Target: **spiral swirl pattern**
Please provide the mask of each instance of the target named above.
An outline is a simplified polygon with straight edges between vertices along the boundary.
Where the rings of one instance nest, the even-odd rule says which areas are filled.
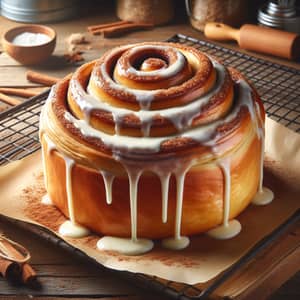
[[[158,176],[161,183],[162,212],[163,226],[157,233],[149,233],[148,229],[140,230],[142,236],[160,237],[167,236],[174,230],[175,240],[179,241],[181,232],[196,233],[215,226],[220,222],[222,209],[217,208],[219,215],[207,225],[198,225],[194,228],[189,228],[188,221],[182,225],[182,211],[184,207],[184,184],[186,175],[202,169],[204,165],[211,163],[218,165],[225,177],[224,189],[228,190],[230,182],[230,165],[226,157],[229,152],[238,153],[247,143],[254,153],[261,152],[263,140],[264,109],[256,92],[237,71],[225,68],[221,63],[194,48],[170,43],[145,43],[114,48],[98,60],[83,65],[71,76],[63,80],[53,88],[41,115],[41,139],[48,154],[54,149],[64,157],[71,157],[74,163],[101,173],[104,181],[107,203],[111,204],[113,180],[119,176],[127,177],[129,181],[130,221],[125,221],[124,229],[110,230],[101,225],[88,226],[97,231],[113,235],[128,236],[128,227],[130,223],[132,241],[137,242],[137,188],[144,171],[150,171]],[[169,185],[176,185],[176,206],[173,210],[173,215],[168,222],[168,197]],[[224,205],[223,223],[229,221],[229,209]],[[257,187],[257,180],[254,180],[246,200]],[[72,177],[70,167],[65,172],[66,181]],[[232,214],[236,215],[246,205],[244,201],[240,208]],[[46,171],[51,159],[44,158]],[[70,200],[66,215],[70,215]],[[62,210],[66,212],[66,207],[59,203]],[[253,163],[253,168],[258,172],[257,164]],[[227,204],[231,194],[227,191]],[[174,175],[175,181],[170,179]]]

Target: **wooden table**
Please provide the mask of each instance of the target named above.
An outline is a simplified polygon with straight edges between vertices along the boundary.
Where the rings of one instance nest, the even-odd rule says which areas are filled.
[[[6,281],[0,278],[0,299],[23,299],[37,296],[41,299],[60,299],[64,298],[81,299],[137,299],[151,299],[155,298],[164,299],[163,297],[141,289],[126,281],[122,278],[90,263],[83,261],[76,256],[66,252],[62,249],[24,230],[0,220],[0,230],[13,239],[25,245],[32,252],[32,264],[37,271],[42,285],[42,290],[31,290],[27,288],[10,286]],[[73,71],[78,66],[66,64],[62,58],[67,51],[66,39],[71,33],[80,32],[86,33],[86,25],[116,21],[112,8],[92,12],[85,13],[83,17],[60,23],[50,24],[57,32],[58,36],[57,45],[53,56],[48,62],[32,69],[51,75],[61,77]],[[117,45],[142,41],[165,40],[178,32],[202,39],[203,35],[190,27],[186,19],[182,18],[173,24],[162,27],[157,27],[151,30],[127,34],[120,38],[106,39],[99,36],[88,36],[92,46],[90,50],[84,51],[83,56],[86,61],[99,57],[106,50]],[[4,53],[0,49],[0,87],[22,87],[43,90],[41,86],[27,82],[24,74],[28,68],[20,65]],[[300,299],[300,272],[279,289],[271,296],[271,300],[284,299]],[[19,24],[0,17],[0,36],[6,30]],[[269,59],[295,67],[300,68],[298,63],[267,57]],[[5,109],[7,105],[0,104],[1,110]],[[236,48],[234,44],[227,44],[230,48]],[[263,294],[269,294],[274,290],[269,287],[270,291]]]

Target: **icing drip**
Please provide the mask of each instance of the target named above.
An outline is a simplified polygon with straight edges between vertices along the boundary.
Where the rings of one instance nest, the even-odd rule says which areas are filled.
[[[252,122],[254,125],[257,137],[261,141],[260,160],[259,182],[257,194],[255,196],[252,203],[254,204],[261,205],[268,204],[273,200],[274,196],[272,191],[265,187],[263,187],[263,174],[264,152],[264,123],[261,117],[261,113],[259,105],[255,101],[255,108],[252,103],[251,96],[251,89],[247,82],[241,80],[238,82],[239,92],[239,100],[241,100],[241,106],[246,106],[248,110],[251,117]],[[211,141],[206,143],[206,145],[211,146],[214,153],[217,152],[217,148],[215,145],[215,138]],[[228,117],[224,120],[226,121]]]
[[[176,174],[176,184],[177,194],[176,200],[177,202],[176,207],[176,211],[175,232],[175,239],[180,239],[180,232],[182,215],[182,211],[183,195],[183,191],[184,185],[185,175],[187,171],[184,172],[180,174]]]
[[[72,183],[71,179],[73,166],[74,166],[75,162],[74,160],[69,158],[66,156],[64,156],[65,163],[66,167],[66,188],[68,204],[69,217],[71,222],[74,223],[75,223],[74,211],[73,202],[72,187]]]
[[[218,239],[228,239],[233,237],[237,235],[241,230],[241,224],[237,220],[233,220],[229,221],[230,207],[231,180],[230,169],[230,163],[229,159],[225,159],[218,163],[222,171],[224,179],[224,188],[223,211],[223,221],[222,225],[208,231],[207,234],[212,237]]]
[[[269,188],[265,187],[262,188],[262,189],[258,191],[252,201],[253,204],[258,205],[264,205],[268,204],[272,202],[274,198],[274,194]]]
[[[59,228],[59,233],[64,236],[75,238],[83,237],[89,234],[89,230],[82,226],[76,223],[74,212],[73,202],[72,187],[72,170],[75,163],[76,162],[72,159],[68,158],[67,156],[63,156],[64,160],[65,160],[66,170],[66,183],[67,199],[69,216],[70,220],[65,221]]]
[[[42,156],[42,162],[44,173],[43,171],[44,179],[44,185],[46,189],[47,192],[48,188],[48,181],[47,170],[45,158],[44,150],[43,148],[41,152]]]
[[[190,167],[189,167],[185,170],[180,172],[176,172],[176,208],[174,237],[172,238],[167,238],[162,240],[162,246],[166,248],[177,250],[185,248],[189,245],[189,241],[190,242],[188,237],[182,237],[180,233],[181,229],[182,210],[183,200],[183,192],[184,186],[185,176],[187,172]]]
[[[47,172],[45,156],[44,151],[40,151],[42,152],[42,162],[44,173],[43,172],[44,178],[44,184],[47,191],[48,188],[48,183]],[[51,152],[56,149],[55,144],[44,134],[43,136],[47,144],[47,155],[50,155]],[[40,140],[42,136],[42,133],[40,133]]]
[[[274,193],[268,188],[263,186],[263,174],[264,176],[263,168],[264,160],[265,144],[264,127],[264,123],[262,119],[261,120],[260,108],[257,102],[256,104],[255,108],[257,119],[256,118],[257,130],[257,135],[260,140],[261,140],[260,161],[259,182],[258,190],[256,194],[252,200],[252,204],[257,205],[266,205],[272,202],[274,198]]]
[[[134,241],[131,239],[122,238],[106,236],[102,238],[97,242],[97,247],[99,250],[110,251],[116,251],[126,255],[137,255],[145,253],[149,251],[153,248],[154,245],[152,241],[147,239],[136,239],[138,240]]]
[[[189,246],[190,242],[190,240],[189,238],[185,236],[181,236],[180,238],[167,238],[162,240],[162,246],[165,248],[173,250],[180,250],[185,248]]]
[[[127,166],[127,172],[129,180],[130,196],[130,208],[131,230],[131,239],[111,237],[107,236],[100,239],[97,243],[98,249],[105,250],[110,250],[117,251],[124,254],[129,255],[135,255],[144,253],[151,250],[154,244],[151,240],[145,239],[137,239],[137,200],[138,184],[142,171],[137,168]]]
[[[227,226],[222,225],[208,231],[207,234],[211,237],[217,239],[228,239],[232,238],[238,234],[239,234],[241,230],[241,226],[240,222],[234,219],[229,221]]]
[[[249,110],[252,121],[255,127],[256,131],[257,138],[261,141],[260,158],[260,162],[259,181],[258,192],[262,192],[263,186],[263,172],[264,152],[264,124],[261,118],[260,109],[259,105],[256,102],[256,106],[249,106]],[[250,90],[248,93],[250,94]]]
[[[48,194],[46,194],[42,197],[41,202],[42,204],[49,205],[53,205],[53,203],[51,199]]]
[[[137,199],[138,185],[139,179],[142,173],[142,170],[137,170],[133,168],[132,169],[128,169],[127,172],[129,180],[130,196],[130,206],[131,226],[131,238],[133,242],[137,242]]]
[[[162,199],[162,222],[165,223],[167,222],[168,208],[168,198],[169,184],[171,173],[170,173],[166,175],[164,174],[160,176],[161,185]]]
[[[143,122],[142,120],[142,123],[141,130],[144,137],[149,137],[151,128],[151,124],[152,126],[151,122],[147,121],[149,122]]]
[[[120,135],[120,130],[123,118],[126,115],[122,113],[121,114],[113,113],[112,114],[115,126],[115,133],[116,135]]]
[[[110,205],[112,202],[112,186],[114,178],[115,178],[113,174],[104,171],[100,171],[101,175],[102,175],[105,186],[106,196],[106,203]]]
[[[78,224],[74,223],[69,220],[66,220],[59,228],[59,233],[63,236],[73,238],[80,238],[86,236],[90,234],[90,231],[84,227]]]
[[[219,165],[221,168],[223,173],[224,179],[225,188],[224,193],[223,214],[224,212],[223,219],[223,224],[224,226],[228,226],[229,215],[230,209],[230,202],[231,182],[230,167],[230,163],[229,159],[225,159],[219,163]]]
[[[264,155],[264,138],[263,133],[259,133],[259,135],[261,142],[260,160],[260,170],[259,183],[258,192],[261,193],[263,189],[263,171]]]

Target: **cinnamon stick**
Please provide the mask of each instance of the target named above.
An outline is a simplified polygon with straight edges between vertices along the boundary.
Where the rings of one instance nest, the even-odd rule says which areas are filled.
[[[33,71],[29,70],[28,72],[27,70],[26,76],[27,80],[28,80],[35,83],[42,84],[46,86],[51,86],[58,82],[59,80],[59,78],[47,75]]]
[[[89,26],[87,28],[88,31],[92,33],[93,33],[93,31],[102,29],[107,28],[108,28],[120,25],[132,23],[128,21],[118,21],[116,22],[106,23],[100,24]]]
[[[0,100],[8,104],[13,106],[21,104],[22,102],[21,100],[13,98],[4,94],[0,92]]]
[[[104,37],[115,37],[128,32],[138,30],[152,28],[153,26],[153,24],[147,23],[129,23],[131,24],[126,24],[112,27],[100,30]]]
[[[16,262],[11,261],[0,257],[0,272],[3,277],[12,282],[17,282],[20,280],[22,271],[21,266]]]
[[[7,95],[11,95],[23,97],[28,98],[38,95],[39,93],[38,91],[28,90],[30,89],[16,88],[0,88],[0,93],[3,93]]]
[[[25,285],[36,286],[37,284],[37,275],[36,273],[30,265],[26,262],[25,263],[21,265],[22,270],[22,274],[21,279],[22,279],[22,283],[27,284]],[[11,243],[6,242],[5,245],[4,245],[7,251],[12,257],[16,259],[21,260],[24,258],[23,254],[18,251],[15,247],[10,244]]]
[[[22,272],[22,282],[27,285],[34,287],[38,286],[37,276],[36,271],[32,268],[30,264],[26,263],[23,265]]]

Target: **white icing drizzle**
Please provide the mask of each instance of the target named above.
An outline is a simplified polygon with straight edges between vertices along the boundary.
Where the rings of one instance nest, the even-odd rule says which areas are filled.
[[[219,165],[222,170],[222,171],[224,178],[224,185],[225,185],[224,189],[224,193],[223,216],[223,226],[228,226],[229,215],[230,209],[230,201],[231,185],[231,181],[230,162],[228,158],[227,159],[223,159],[220,163],[219,161]]]
[[[262,187],[262,189],[258,191],[252,201],[252,204],[257,205],[266,205],[272,202],[274,198],[274,194],[270,189],[266,187]]]
[[[138,240],[134,241],[131,239],[122,238],[107,236],[106,236],[102,238],[97,242],[97,247],[99,250],[106,251],[114,251],[127,255],[139,255],[148,252],[152,249],[154,245],[153,241],[152,241],[148,239],[136,239]]]
[[[43,148],[41,152],[42,156],[42,162],[44,173],[43,171],[44,179],[44,184],[47,192],[48,188],[48,180],[47,171],[46,160],[44,152],[44,150]]]
[[[256,106],[250,105],[248,109],[251,117],[252,123],[254,124],[256,132],[257,138],[261,141],[260,160],[259,182],[258,190],[261,194],[263,187],[263,172],[264,152],[264,123],[261,118],[261,114],[259,105],[255,102]]]
[[[258,103],[256,102],[255,101],[256,123],[257,133],[257,137],[261,140],[260,159],[259,181],[258,189],[256,194],[252,200],[252,204],[257,205],[266,205],[272,202],[274,198],[274,193],[268,188],[263,186],[263,178],[264,174],[263,170],[264,160],[265,144],[264,127],[264,123],[261,117],[260,107]]]
[[[59,233],[63,236],[73,238],[81,238],[86,236],[90,234],[90,231],[86,228],[76,223],[74,223],[69,220],[66,220],[59,228]]]
[[[53,203],[49,195],[50,194],[46,194],[42,197],[41,202],[42,204],[49,205],[53,205]]]
[[[169,185],[171,173],[167,173],[169,174],[163,174],[158,177],[160,177],[162,198],[162,222],[165,223],[167,222],[168,208],[168,197]]]
[[[219,92],[223,85],[225,77],[225,67],[217,62],[213,61],[214,68],[216,69],[217,75],[217,80],[214,88],[206,94],[190,103],[182,106],[150,111],[146,109],[138,111],[130,111],[132,110],[112,106],[108,103],[101,100],[92,90],[88,88],[88,95],[84,90],[80,84],[76,80],[72,79],[70,84],[75,96],[76,102],[84,113],[87,123],[92,110],[98,109],[109,112],[112,114],[115,124],[115,129],[117,134],[120,133],[118,129],[122,121],[125,116],[133,115],[141,120],[142,126],[142,131],[145,137],[149,136],[150,129],[155,116],[159,115],[169,120],[179,132],[186,129],[201,112],[201,108],[206,105],[213,96]]]
[[[116,135],[120,135],[120,129],[122,122],[123,116],[121,115],[113,114],[113,116],[112,114],[115,126],[115,133]]]
[[[106,63],[105,61],[100,67],[100,70],[103,75],[104,80],[105,80],[110,87],[110,88],[124,93],[124,92],[132,94],[137,99],[135,100],[139,103],[141,111],[142,110],[149,110],[151,106],[151,102],[153,101],[154,97],[158,90],[141,90],[129,88],[125,86],[119,84],[112,79],[107,72],[107,68]],[[99,78],[92,72],[91,76],[91,80],[101,85],[103,83],[99,82]]]
[[[137,199],[138,185],[139,179],[142,173],[142,170],[137,170],[134,168],[130,168],[132,169],[127,169],[128,178],[129,178],[130,198],[130,205],[131,225],[131,238],[133,242],[137,242]]]
[[[178,238],[166,238],[162,240],[162,246],[165,248],[173,250],[181,250],[189,246],[190,242],[190,241],[189,237],[185,236],[181,236]]]
[[[125,68],[118,62],[116,67],[119,74],[122,75],[127,76],[125,75],[131,74],[137,76],[147,76],[149,77],[158,75],[163,78],[167,78],[171,77],[175,75],[183,69],[185,62],[185,57],[180,51],[170,47],[160,46],[154,46],[144,45],[142,46],[138,46],[127,51],[127,55],[131,56],[138,52],[142,50],[146,50],[157,49],[159,50],[163,48],[164,50],[169,51],[175,52],[176,56],[176,61],[172,64],[171,64],[166,68],[158,69],[160,70],[144,71],[138,70],[131,66],[127,69],[123,69]]]
[[[165,141],[165,138],[144,138],[146,137],[139,138],[127,136],[111,135],[105,133],[97,130],[88,125],[84,120],[78,120],[68,112],[65,112],[64,116],[66,120],[74,124],[75,127],[78,128],[83,136],[97,138],[101,140],[108,146],[115,150],[128,151],[138,152],[143,153],[155,153],[159,151],[161,142]]]
[[[66,187],[68,207],[70,221],[73,223],[75,223],[75,219],[73,203],[72,183],[71,176],[72,178],[72,170],[75,163],[76,162],[72,159],[66,156],[63,156],[65,162],[66,168]]]
[[[44,173],[43,172],[44,178],[44,184],[47,191],[48,188],[48,183],[47,170],[45,156],[44,151],[40,151],[42,152],[42,162]],[[45,135],[43,135],[44,138],[47,144],[47,155],[50,155],[51,152],[56,149],[55,144]],[[40,133],[40,138],[42,135],[42,133]]]
[[[105,187],[106,195],[106,203],[110,205],[112,202],[112,187],[113,181],[115,177],[114,175],[108,172],[104,171],[100,171],[101,175],[102,175]]]
[[[129,180],[130,196],[129,194],[130,202],[130,209],[131,231],[131,239],[123,238],[109,237],[107,236],[100,239],[97,243],[97,247],[101,250],[110,250],[117,251],[124,254],[129,255],[135,255],[145,253],[153,248],[153,241],[146,239],[137,239],[137,204],[138,182],[143,170],[137,167],[126,165]]]
[[[236,117],[240,110],[241,106],[249,106],[248,101],[239,95],[235,108],[224,118],[213,122],[207,125],[199,126],[186,131],[182,134],[178,133],[171,136],[157,137],[145,137],[139,138],[128,136],[110,135],[104,132],[99,131],[90,126],[85,120],[77,120],[71,113],[66,111],[64,115],[65,119],[74,124],[74,126],[80,130],[83,136],[97,138],[99,139],[114,151],[125,151],[135,153],[144,153],[142,154],[157,153],[160,149],[161,143],[168,140],[179,137],[188,137],[200,143],[204,143],[207,145],[214,145],[215,141],[218,137],[216,134],[216,130],[218,126],[225,124],[231,121]],[[240,90],[245,89],[245,85],[247,89],[249,85],[242,81],[237,84]]]
[[[181,233],[181,226],[182,214],[183,200],[183,196],[185,176],[192,164],[192,162],[184,169],[180,169],[175,172],[176,182],[176,209],[175,220],[174,237],[172,238],[167,238],[162,240],[162,246],[170,249],[177,250],[185,248],[189,245],[189,238],[184,236],[182,238]]]
[[[73,166],[75,162],[71,159],[66,156],[61,154],[65,162],[66,170],[66,185],[67,197],[68,209],[70,220],[65,221],[59,228],[59,233],[64,236],[75,238],[83,237],[91,233],[87,228],[86,228],[76,223],[75,218],[73,204],[72,185],[71,178],[71,174]],[[47,144],[47,155],[49,155],[53,150],[57,150],[56,146],[52,140],[41,130],[40,133],[40,137],[43,137]],[[42,198],[41,202],[46,205],[52,205],[53,203],[51,199],[47,193]],[[45,171],[44,173],[45,179],[45,183],[47,183],[47,175],[46,165],[43,157],[43,167]],[[47,189],[47,184],[46,187]]]
[[[222,225],[208,231],[207,234],[212,237],[218,239],[228,239],[233,237],[237,235],[241,230],[241,224],[237,220],[233,220],[229,221],[230,207],[231,180],[230,165],[230,161],[228,157],[219,162],[219,165],[222,171],[224,180],[223,179],[224,185],[223,210],[223,218]]]
[[[75,163],[76,162],[72,159],[64,155],[62,155],[64,159],[66,168],[66,184],[67,200],[69,216],[70,220],[65,221],[59,228],[59,233],[64,236],[75,238],[83,237],[89,234],[90,232],[89,230],[82,226],[76,223],[74,211],[73,201],[72,186],[72,170]]]
[[[150,133],[152,120],[149,122],[148,120],[147,122],[143,121],[142,122],[141,130],[144,137],[149,137]]]
[[[185,176],[187,171],[186,169],[184,172],[176,174],[176,184],[177,194],[176,199],[177,205],[176,203],[175,230],[175,239],[180,239],[181,237],[180,231],[181,227],[182,212],[183,196],[183,192]]]
[[[49,155],[52,151],[56,150],[56,145],[50,140],[46,134],[44,134],[43,137],[44,137],[46,142],[47,142],[47,154]]]
[[[235,219],[229,221],[227,226],[219,226],[215,228],[208,231],[207,234],[211,237],[217,239],[228,239],[232,238],[241,232],[241,225],[239,221]]]

